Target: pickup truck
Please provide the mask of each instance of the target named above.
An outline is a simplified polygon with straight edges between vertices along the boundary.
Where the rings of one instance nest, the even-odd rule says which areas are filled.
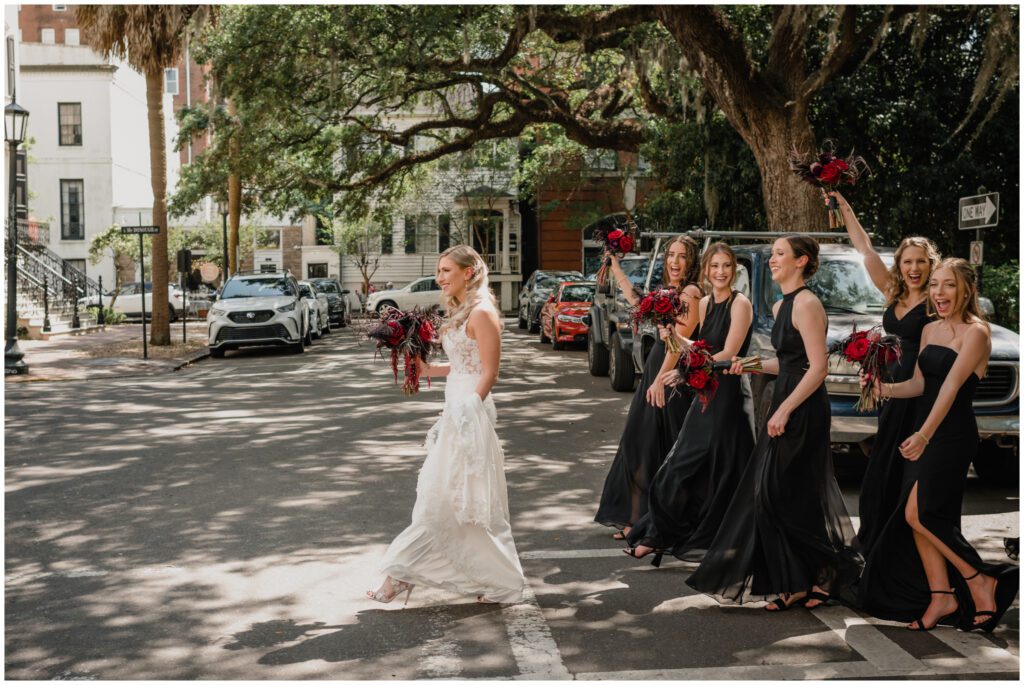
[[[975,472],[986,482],[1017,482],[1019,466],[1019,335],[993,323],[991,361],[985,377],[977,388],[974,405],[982,441],[974,462]],[[807,284],[821,298],[829,318],[828,343],[848,334],[853,328],[864,329],[880,324],[885,305],[883,296],[871,283],[860,255],[848,244],[821,244],[819,271]],[[618,370],[619,378],[612,377],[612,388],[631,392],[637,372],[641,370],[658,332],[642,329],[634,335],[628,325],[622,293],[604,294],[601,308],[595,300],[588,352],[591,374],[601,375],[601,342],[611,339],[610,360],[619,348],[619,363],[631,360],[631,374]],[[734,244],[738,262],[737,288],[752,301],[754,315],[750,354],[775,356],[769,337],[773,323],[772,306],[782,296],[778,287],[771,279],[768,265],[771,243]],[[877,413],[858,413],[853,409],[859,390],[856,368],[833,358],[826,381],[832,412],[831,436],[835,452],[859,451],[867,455],[877,429]],[[766,418],[774,376],[752,375],[750,389],[756,426],[759,430]],[[643,258],[648,272],[642,282],[645,289],[660,279],[659,239],[653,254]],[[695,231],[692,236],[706,241],[729,236],[727,232],[708,235]],[[891,263],[892,250],[879,249],[883,260]],[[991,313],[991,303],[982,298],[982,307]]]

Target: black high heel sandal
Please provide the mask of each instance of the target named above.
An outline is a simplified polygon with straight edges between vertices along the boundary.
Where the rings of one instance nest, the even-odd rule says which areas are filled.
[[[651,565],[656,568],[660,568],[663,555],[663,551],[653,550],[642,555],[637,555],[635,547],[628,547],[623,550],[624,553],[636,559],[641,559],[653,553],[654,557],[651,562]]]
[[[787,603],[786,598],[791,596],[796,593],[791,593],[787,595],[782,595],[777,598],[764,607],[764,610],[774,613],[785,611],[795,607],[803,607],[809,598],[808,594],[799,598]],[[772,606],[777,607],[774,609],[768,609]]]
[[[958,600],[956,610],[939,618],[931,627],[924,624],[923,615],[916,619],[906,626],[907,629],[916,632],[928,632],[939,626],[942,622],[960,614],[960,607]],[[952,589],[947,591],[941,590],[930,590],[930,594],[947,594],[956,596]]]
[[[804,599],[804,607],[809,610],[814,610],[827,605],[830,600],[832,599],[830,595],[814,590],[810,590]],[[819,603],[813,606],[807,606],[807,602],[812,600],[818,600]]]
[[[996,607],[995,611],[982,610],[974,612],[969,621],[964,623],[962,629],[967,632],[978,630],[991,633],[995,628],[1012,603],[1017,593],[1019,585],[1019,568],[1014,568],[995,578],[996,583],[994,592]],[[982,574],[980,570],[971,576],[963,579],[967,581],[971,580]],[[989,618],[981,623],[976,623],[976,619],[981,616],[988,616]]]

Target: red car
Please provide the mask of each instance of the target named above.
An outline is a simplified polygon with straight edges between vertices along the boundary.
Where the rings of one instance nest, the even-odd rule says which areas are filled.
[[[551,342],[553,349],[558,350],[563,349],[568,342],[586,342],[591,320],[589,311],[593,302],[596,284],[589,281],[570,281],[561,283],[542,308],[540,316],[540,343]]]

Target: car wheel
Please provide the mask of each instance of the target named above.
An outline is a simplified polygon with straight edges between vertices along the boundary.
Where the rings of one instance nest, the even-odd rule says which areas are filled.
[[[178,316],[175,309],[173,305],[169,304],[169,320],[172,324],[178,320]]]
[[[224,358],[226,350],[222,348],[210,348],[210,356],[214,358]]]
[[[542,344],[546,344],[550,342],[550,338],[548,338],[544,331],[543,322],[541,321],[538,327],[539,335],[539,342]]]
[[[300,354],[305,352],[305,342],[301,339],[299,342],[293,343],[288,346],[291,352],[295,354]]]
[[[604,376],[609,374],[609,350],[602,344],[597,341],[592,327],[588,333],[587,341],[588,365],[590,374],[594,376]]]
[[[558,333],[557,327],[555,322],[553,319],[552,324],[552,332],[551,341],[552,349],[558,351],[565,349],[565,343],[561,342],[557,339]]]
[[[375,310],[378,315],[381,315],[384,309],[390,307],[397,308],[396,302],[390,301],[383,301],[377,305]]]
[[[307,326],[304,337],[303,336],[302,343],[307,346],[311,346],[313,342],[312,338],[312,334],[309,326]]]
[[[634,388],[636,376],[631,355],[622,346],[620,337],[617,332],[612,334],[609,361],[609,376],[612,389],[619,392],[631,392]]]
[[[539,313],[536,320],[533,319],[528,310],[527,312],[528,328],[527,327],[528,333],[535,334],[540,331],[540,320]]]
[[[526,318],[523,313],[523,309],[524,308],[520,307],[518,313],[518,327],[521,331],[527,329],[528,323]]]
[[[331,331],[329,320],[329,318],[323,320],[323,326],[321,329],[321,335],[325,335],[330,333]]]
[[[982,483],[989,486],[1005,486],[1019,482],[1019,459],[1017,451],[1012,447],[1002,447],[991,439],[980,442],[973,460],[974,469]]]

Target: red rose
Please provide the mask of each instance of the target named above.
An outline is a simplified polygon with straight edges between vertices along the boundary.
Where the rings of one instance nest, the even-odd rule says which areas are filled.
[[[844,171],[850,169],[847,163],[841,159],[836,158],[833,163],[839,170]]]
[[[389,345],[396,346],[401,343],[404,337],[404,330],[400,324],[394,321],[391,321],[387,324],[390,331],[388,341]]]
[[[641,314],[647,314],[652,310],[653,306],[653,297],[649,296],[643,298],[639,305],[638,309]]]
[[[667,314],[673,311],[674,307],[669,298],[665,297],[661,297],[654,300],[653,307],[654,311],[660,314]]]
[[[704,369],[699,369],[688,374],[687,381],[689,386],[697,390],[703,389],[711,379],[711,377]]]
[[[687,362],[688,368],[695,368],[701,366],[703,362],[703,357],[698,351],[692,350],[688,353]]]
[[[623,237],[624,234],[623,231],[617,229],[608,233],[606,237],[609,242],[618,240]]]
[[[631,236],[625,235],[620,239],[619,244],[619,249],[625,253],[629,253],[633,251],[634,247],[634,241]]]
[[[900,354],[898,350],[894,347],[886,347],[884,354],[884,363],[889,364],[893,363],[899,360]]]
[[[433,341],[435,333],[433,325],[428,321],[423,321],[419,329],[419,336],[422,342],[429,344]]]
[[[870,348],[870,343],[864,338],[857,338],[850,342],[846,347],[844,353],[851,361],[862,361],[866,356]]]
[[[836,183],[841,179],[842,173],[842,169],[839,168],[838,163],[839,159],[825,164],[818,178],[821,183],[826,184],[832,184]]]

